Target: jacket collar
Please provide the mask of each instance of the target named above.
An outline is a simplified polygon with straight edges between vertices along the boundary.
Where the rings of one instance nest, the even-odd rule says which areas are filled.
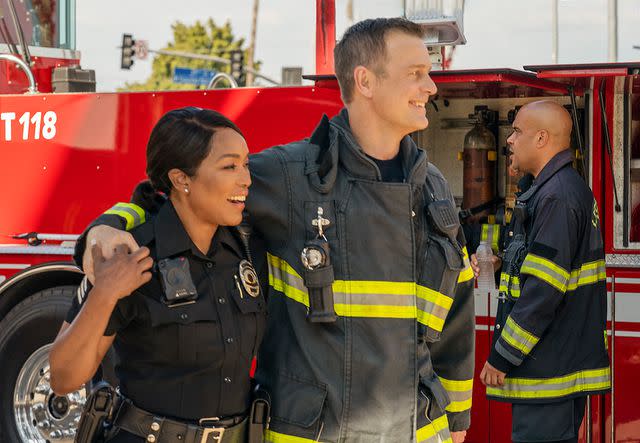
[[[320,154],[317,159],[318,167],[318,173],[322,178],[327,177],[332,178],[333,173],[339,164],[345,168],[350,174],[358,178],[377,181],[381,180],[380,172],[375,162],[368,158],[355,139],[349,124],[348,111],[343,108],[340,113],[330,120],[324,115],[308,141],[320,148]],[[417,147],[410,136],[405,136],[400,143],[400,154],[402,159],[406,182],[413,183],[425,183],[428,159],[425,151]]]
[[[213,238],[207,255],[205,256],[199,251],[192,241],[185,229],[171,201],[169,199],[160,209],[153,221],[154,225],[157,259],[161,259],[178,255],[187,251],[191,251],[193,255],[207,259],[211,259],[221,244],[231,250],[242,258],[242,250],[238,241],[230,231],[232,228],[224,226],[219,226]]]
[[[574,158],[572,151],[569,149],[565,149],[554,156],[543,168],[534,181],[534,184],[540,186],[544,183],[550,178],[557,172],[565,166],[573,162]]]
[[[521,190],[520,192],[516,192],[519,201],[527,201],[535,194],[540,187],[561,169],[571,163],[574,159],[572,151],[569,149],[565,149],[554,156],[543,168],[536,178],[534,179],[531,174],[527,174],[520,180],[518,184]]]

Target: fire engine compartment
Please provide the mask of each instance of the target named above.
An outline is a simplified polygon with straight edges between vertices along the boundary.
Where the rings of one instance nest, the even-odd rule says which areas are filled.
[[[540,79],[523,72],[507,70],[488,71],[464,71],[459,74],[451,71],[433,74],[439,90],[427,107],[429,125],[425,130],[412,134],[416,143],[427,151],[430,161],[438,167],[449,182],[457,204],[464,209],[469,209],[469,196],[465,196],[465,192],[478,194],[478,186],[483,188],[484,201],[477,198],[471,203],[471,207],[487,202],[487,194],[506,201],[507,208],[511,207],[518,177],[511,177],[508,172],[508,149],[506,140],[512,132],[511,124],[519,107],[536,100],[552,100],[572,111],[572,99],[565,85]],[[473,167],[478,169],[480,157],[486,170],[482,173],[470,177],[465,177],[464,163],[470,160],[465,148],[465,139],[471,130],[479,125],[493,134],[495,141],[479,148],[477,143],[467,146],[468,151],[481,150],[473,161]],[[582,141],[589,132],[584,123],[585,96],[581,94],[575,97],[577,113]],[[574,133],[571,149],[579,149]],[[483,121],[478,123],[479,111],[484,115]],[[495,209],[482,214],[495,216]],[[472,75],[474,79],[467,79],[467,75]]]

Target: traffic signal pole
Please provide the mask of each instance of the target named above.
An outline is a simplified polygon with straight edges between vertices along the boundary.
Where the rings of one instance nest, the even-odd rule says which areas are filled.
[[[256,42],[257,22],[259,7],[259,0],[254,0],[252,18],[252,24],[251,28],[250,41],[248,51],[248,59],[246,69],[247,72],[246,77],[246,86],[253,86],[253,79],[254,75],[253,73],[255,50]]]
[[[229,59],[224,58],[210,55],[198,54],[182,51],[156,50],[149,49],[148,52],[158,54],[185,58],[202,60],[211,61],[228,65],[232,63]],[[280,83],[267,76],[245,66],[245,71],[250,72],[254,75],[254,77],[260,78],[275,85],[279,86]]]

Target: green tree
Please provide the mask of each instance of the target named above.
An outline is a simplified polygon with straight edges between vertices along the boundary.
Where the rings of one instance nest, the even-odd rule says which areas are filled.
[[[230,52],[244,47],[244,38],[234,38],[231,25],[228,20],[223,26],[218,26],[211,17],[204,24],[199,21],[192,25],[187,25],[179,21],[172,24],[173,40],[162,50],[175,51],[181,51],[205,55],[210,55],[230,59]],[[178,67],[183,67],[195,69],[209,69],[222,72],[230,73],[230,66],[215,62],[168,55],[158,55],[154,56],[151,75],[144,83],[127,83],[118,91],[183,90],[203,89],[207,86],[197,86],[189,84],[179,84],[172,81],[174,69]],[[254,62],[254,69],[258,70],[261,62]],[[247,58],[247,50],[245,49],[245,61]]]

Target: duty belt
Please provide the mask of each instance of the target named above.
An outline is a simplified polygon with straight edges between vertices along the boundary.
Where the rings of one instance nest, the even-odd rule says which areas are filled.
[[[247,438],[248,418],[240,416],[227,419],[220,419],[216,417],[199,419],[199,425],[170,419],[153,414],[137,407],[128,400],[124,400],[114,421],[114,426],[137,436],[145,438],[148,443],[245,443]]]

